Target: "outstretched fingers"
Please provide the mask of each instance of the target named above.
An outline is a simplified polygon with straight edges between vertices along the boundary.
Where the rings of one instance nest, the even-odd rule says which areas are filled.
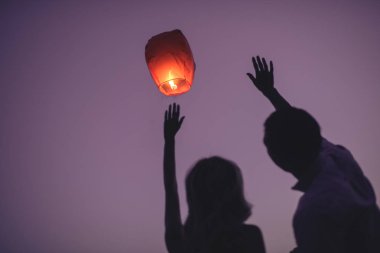
[[[171,119],[172,117],[172,105],[170,104],[169,106],[168,119]]]
[[[270,73],[273,73],[274,72],[273,63],[274,62],[270,61]]]
[[[255,56],[257,57],[252,57],[252,61],[256,74],[256,75],[261,72],[273,72],[273,64],[271,60],[269,68],[265,58],[261,58],[260,56]],[[247,75],[253,80],[255,79],[252,79],[253,74],[249,74],[251,75]]]
[[[174,109],[173,114],[173,116],[174,119],[178,120],[179,116],[179,112],[180,108],[179,110],[179,104],[178,106],[175,102],[173,105]]]
[[[268,66],[266,61],[265,58],[262,58],[263,65],[264,67],[264,71],[268,72],[269,70],[268,71]]]
[[[165,140],[171,140],[173,139],[180,128],[185,118],[184,116],[180,117],[180,106],[175,103],[173,103],[168,106],[168,108],[165,112],[164,133]]]
[[[269,65],[265,58],[258,55],[253,57],[252,56],[252,61],[255,71],[255,73],[246,73],[258,90],[263,91],[261,92],[266,92],[274,87],[273,80],[273,72],[274,70],[272,61],[269,61]]]
[[[259,71],[263,71],[264,69],[264,67],[261,59],[260,56],[257,56],[256,58],[259,69]]]
[[[259,72],[259,68],[257,62],[256,63],[256,58],[254,57],[252,57],[252,62],[256,73],[257,73]]]
[[[170,119],[178,119],[178,107],[176,103],[171,104],[170,106],[172,109],[170,115]]]
[[[168,110],[165,111],[165,119],[166,121],[171,120],[175,120],[179,121],[180,113],[180,105],[179,105],[175,103],[169,105]],[[181,120],[183,118],[182,116]]]
[[[178,121],[180,114],[180,105],[177,105],[176,108],[176,118]]]

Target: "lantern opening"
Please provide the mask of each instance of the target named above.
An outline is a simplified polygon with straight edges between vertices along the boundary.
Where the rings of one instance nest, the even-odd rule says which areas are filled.
[[[168,96],[173,96],[182,94],[188,91],[189,90],[191,85],[190,84],[186,79],[182,78],[176,78],[167,81],[160,84],[159,89],[162,93]]]

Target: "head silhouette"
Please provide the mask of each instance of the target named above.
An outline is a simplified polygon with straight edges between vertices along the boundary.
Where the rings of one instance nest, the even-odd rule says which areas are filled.
[[[264,141],[269,155],[276,165],[277,165],[284,170],[291,173],[298,178],[306,171],[308,167],[316,158],[319,152],[322,139],[319,125],[315,119],[303,109],[293,108],[275,111],[267,119],[264,124],[265,130]]]
[[[213,226],[221,223],[230,224],[242,223],[251,215],[250,206],[245,199],[243,189],[243,182],[241,172],[238,166],[234,163],[223,158],[214,156],[214,157],[199,160],[189,172],[186,179],[186,190],[189,209],[189,213],[185,226],[188,231],[196,223],[208,223]]]

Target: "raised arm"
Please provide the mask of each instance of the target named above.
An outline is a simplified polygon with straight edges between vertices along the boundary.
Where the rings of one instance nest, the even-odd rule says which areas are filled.
[[[269,69],[265,58],[260,58],[258,55],[256,58],[252,56],[252,61],[254,68],[255,72],[255,76],[251,73],[246,73],[251,80],[257,89],[262,92],[265,97],[272,103],[276,110],[285,109],[291,107],[291,106],[280,94],[274,87],[274,79],[273,74],[274,70],[272,61],[270,61]]]
[[[164,130],[165,145],[164,146],[164,176],[165,198],[165,238],[166,246],[169,252],[170,253],[184,253],[184,235],[181,220],[179,201],[176,178],[175,157],[175,136],[183,123],[184,117],[180,117],[180,106],[173,103],[173,105],[169,105],[169,109],[165,111]]]

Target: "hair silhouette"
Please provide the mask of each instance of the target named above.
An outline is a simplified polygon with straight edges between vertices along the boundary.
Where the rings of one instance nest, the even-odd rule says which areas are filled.
[[[243,189],[243,182],[240,168],[233,162],[220,157],[216,156],[199,160],[189,172],[186,179],[186,189],[189,212],[185,225],[185,231],[191,234],[195,223],[204,223],[208,225],[205,229],[228,226],[232,226],[236,224],[242,224],[251,214],[251,205],[245,199]]]
[[[264,124],[265,130],[264,142],[270,156],[275,163],[284,170],[292,173],[296,176],[303,173],[303,169],[311,163],[316,158],[319,153],[322,139],[319,125],[315,119],[310,114],[304,110],[292,107],[288,107],[288,108],[275,111],[267,118]]]

